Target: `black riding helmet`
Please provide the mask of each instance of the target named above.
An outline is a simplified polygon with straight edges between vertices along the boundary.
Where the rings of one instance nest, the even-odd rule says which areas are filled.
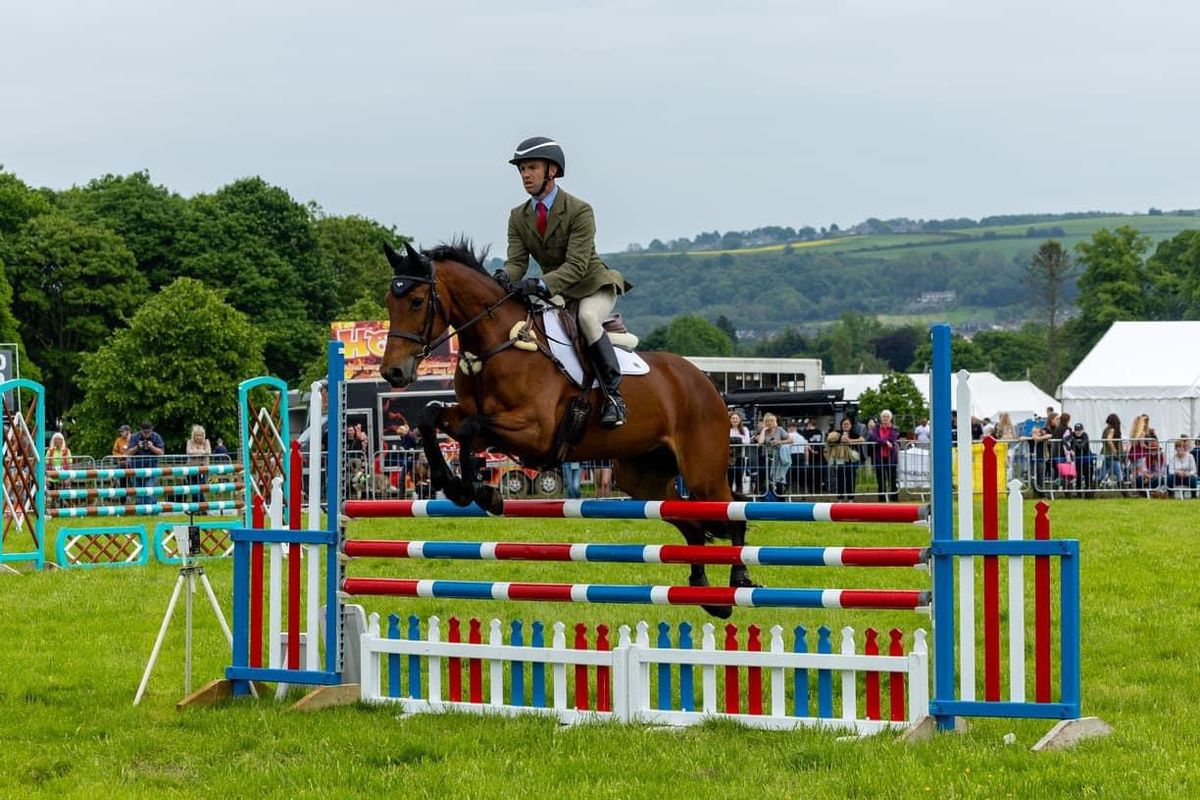
[[[516,165],[523,161],[538,159],[546,160],[558,166],[558,178],[565,177],[565,156],[560,144],[548,137],[538,136],[529,138],[520,143],[508,163]]]

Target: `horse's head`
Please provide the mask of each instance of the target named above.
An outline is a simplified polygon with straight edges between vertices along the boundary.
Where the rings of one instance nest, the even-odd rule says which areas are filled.
[[[395,272],[385,300],[389,315],[389,332],[380,370],[382,377],[395,388],[406,387],[415,380],[418,362],[428,354],[428,346],[441,331],[436,330],[439,304],[437,296],[435,272],[432,261],[407,243],[403,255],[385,243],[384,251]]]

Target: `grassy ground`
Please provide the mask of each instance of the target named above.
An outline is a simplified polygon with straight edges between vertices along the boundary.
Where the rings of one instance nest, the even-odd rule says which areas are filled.
[[[1192,700],[1200,691],[1195,659],[1200,637],[1194,622],[1200,596],[1195,578],[1200,558],[1190,539],[1200,501],[1121,500],[1054,502],[1055,536],[1083,539],[1084,709],[1111,722],[1116,734],[1071,751],[1034,755],[1027,749],[1047,727],[1044,723],[976,721],[968,733],[910,747],[885,736],[849,743],[821,733],[754,733],[723,724],[670,733],[634,727],[596,726],[562,729],[547,721],[418,716],[399,720],[392,709],[342,708],[311,716],[290,714],[274,702],[246,702],[178,714],[173,705],[182,692],[182,610],[178,613],[145,702],[137,709],[130,704],[177,573],[167,566],[0,576],[0,796],[302,796],[377,797],[398,792],[417,797],[490,797],[532,792],[548,797],[1141,797],[1200,796],[1200,730]],[[497,577],[500,569],[510,579],[681,582],[684,568],[612,565],[426,564],[351,564],[358,575]],[[639,608],[387,601],[369,602],[369,610],[490,616],[619,624],[640,620]],[[500,521],[475,538],[674,542],[676,537],[661,524],[638,522]],[[752,530],[754,543],[918,544],[922,529],[908,526],[758,526]],[[921,586],[923,574],[904,571],[759,571],[757,578],[773,585]],[[876,625],[914,625],[912,615],[759,611],[741,610],[735,622]],[[196,682],[219,675],[229,655],[208,609],[197,606]],[[472,538],[458,524],[379,522],[353,524],[354,536]],[[209,574],[228,613],[231,565],[210,564]],[[646,619],[706,621],[698,611],[650,609]],[[1018,743],[1002,743],[1011,731]]]

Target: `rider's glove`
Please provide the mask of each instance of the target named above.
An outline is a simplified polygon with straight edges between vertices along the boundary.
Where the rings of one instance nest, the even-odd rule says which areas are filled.
[[[529,277],[518,282],[515,287],[528,296],[549,297],[549,291],[547,285],[541,277]]]
[[[510,277],[506,269],[501,268],[494,271],[492,276],[501,286],[507,289],[510,285]]]

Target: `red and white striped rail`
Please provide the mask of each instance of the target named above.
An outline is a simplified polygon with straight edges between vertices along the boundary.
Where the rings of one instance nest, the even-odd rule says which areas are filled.
[[[663,520],[718,521],[851,522],[869,522],[917,523],[928,518],[928,506],[919,504],[782,502],[733,502],[686,500],[661,501],[587,499],[583,500],[504,500],[502,517],[534,518],[648,519]],[[482,517],[493,516],[475,504],[461,507],[447,500],[351,500],[344,503],[343,513],[350,518],[452,517]]]

